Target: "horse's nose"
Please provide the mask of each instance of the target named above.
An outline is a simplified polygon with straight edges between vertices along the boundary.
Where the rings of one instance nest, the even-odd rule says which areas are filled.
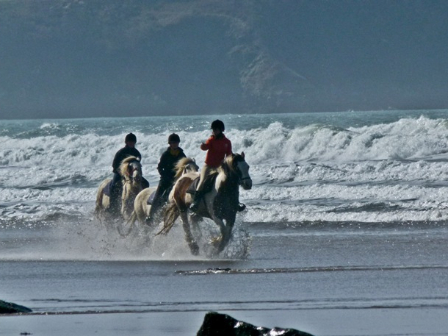
[[[243,187],[244,189],[249,190],[252,188],[252,180],[250,179],[246,179],[248,180],[244,180]]]

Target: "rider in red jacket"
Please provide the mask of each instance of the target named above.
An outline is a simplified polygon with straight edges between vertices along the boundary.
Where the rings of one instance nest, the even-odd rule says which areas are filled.
[[[193,202],[190,207],[193,212],[197,212],[200,201],[204,193],[203,190],[203,183],[208,175],[216,170],[222,163],[227,155],[232,155],[232,147],[231,142],[223,133],[225,129],[224,123],[220,120],[216,120],[212,122],[211,127],[213,133],[207,141],[201,144],[200,148],[207,152],[204,165],[201,171],[200,177],[200,181],[197,187]],[[245,208],[239,207],[239,212]]]
[[[214,135],[211,135],[209,139],[207,139],[205,143],[202,143],[200,148],[205,151],[208,151],[206,155],[205,162],[207,166],[215,169],[219,167],[223,161],[226,156],[232,154],[232,148],[231,141],[218,129],[216,129],[216,134],[214,129]]]
[[[223,132],[225,129],[224,123],[220,120],[216,120],[211,123],[211,128],[213,132],[211,136],[206,142],[201,144],[200,148],[205,151],[208,151],[206,155],[205,163],[201,171],[200,180],[195,192],[193,202],[190,207],[193,212],[197,211],[204,192],[203,191],[203,184],[207,176],[216,170],[222,163],[226,155],[232,155],[232,150],[231,141],[224,136]]]

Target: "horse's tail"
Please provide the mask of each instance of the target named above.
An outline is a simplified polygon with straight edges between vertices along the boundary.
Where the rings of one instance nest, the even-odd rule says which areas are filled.
[[[171,230],[172,226],[173,227],[176,220],[179,217],[180,213],[177,204],[174,202],[170,202],[167,206],[164,213],[164,224],[163,228],[155,235],[166,234]]]
[[[94,210],[96,215],[98,216],[102,208],[103,196],[103,191],[101,187],[101,185],[97,193],[96,202],[95,210]]]

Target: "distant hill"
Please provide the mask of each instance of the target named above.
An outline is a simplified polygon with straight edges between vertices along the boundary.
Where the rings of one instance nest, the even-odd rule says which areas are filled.
[[[390,31],[394,28],[412,29],[407,20],[415,22],[415,18],[406,18],[406,22],[394,22],[395,18],[407,12],[431,18],[433,22],[420,25],[418,34],[412,30],[405,39],[426,43],[425,29],[431,34],[434,25],[443,24],[443,17],[418,1],[398,5],[383,1],[358,1],[212,0],[171,1],[117,0],[2,0],[0,7],[0,117],[51,117],[226,113],[315,111],[401,107],[423,107],[425,102],[415,101],[415,94],[420,89],[401,73],[400,57],[412,68],[412,63],[406,57],[414,57],[409,45]],[[440,107],[447,101],[435,90],[431,90],[433,107]],[[444,77],[438,75],[429,79],[443,86],[446,82]],[[424,7],[424,14],[416,14],[418,7]],[[437,59],[440,67],[447,61]],[[385,5],[387,15],[381,12]]]

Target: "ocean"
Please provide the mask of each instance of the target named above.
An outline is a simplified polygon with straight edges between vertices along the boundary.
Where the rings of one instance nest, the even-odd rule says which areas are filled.
[[[28,306],[35,312],[28,316],[0,317],[0,336],[28,332],[34,335],[124,335],[195,335],[206,311],[213,310],[229,313],[248,322],[272,327],[280,324],[319,335],[448,335],[446,318],[448,274],[448,110],[392,111],[186,116],[36,120],[0,120],[0,299]],[[240,190],[240,199],[248,208],[237,217],[233,240],[220,256],[210,256],[204,252],[195,257],[190,254],[183,237],[182,227],[179,223],[168,236],[154,236],[154,231],[138,227],[128,238],[109,231],[95,219],[93,212],[97,187],[102,180],[111,176],[113,154],[124,145],[124,136],[131,131],[138,137],[137,147],[142,155],[143,174],[153,187],[158,183],[157,163],[171,133],[179,134],[184,152],[202,166],[206,154],[198,148],[210,135],[209,123],[218,118],[223,120],[234,152],[245,152],[253,183],[252,190]],[[215,224],[206,220],[201,224],[207,239],[217,234]]]

